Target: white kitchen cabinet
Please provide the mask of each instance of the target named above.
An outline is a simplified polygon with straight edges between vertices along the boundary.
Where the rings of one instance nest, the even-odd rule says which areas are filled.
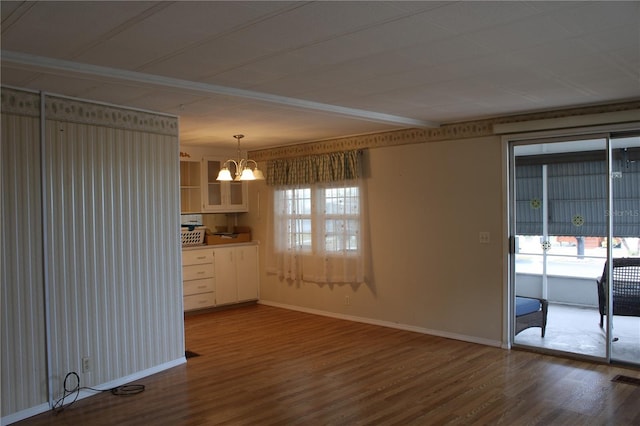
[[[258,299],[259,278],[258,267],[258,248],[255,244],[246,246],[226,247],[216,247],[214,250],[214,261],[216,273],[216,305],[222,305]]]
[[[213,157],[205,157],[202,161],[202,198],[203,202],[202,207],[202,212],[248,212],[248,186],[246,181],[218,181],[217,177],[227,158]],[[235,176],[235,164],[228,164],[232,176]]]
[[[208,308],[248,301],[257,300],[259,288],[258,255],[258,246],[252,244],[237,246],[206,246],[183,249],[182,256],[183,298],[185,311]]]
[[[183,282],[183,296],[184,310],[186,311],[211,307],[215,305],[215,273],[213,251],[212,249],[200,249],[196,250],[183,250],[182,261],[183,268],[182,272]]]

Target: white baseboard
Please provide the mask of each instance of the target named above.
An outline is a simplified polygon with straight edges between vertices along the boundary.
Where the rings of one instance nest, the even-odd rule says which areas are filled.
[[[143,378],[180,365],[186,363],[186,358],[182,357],[172,361],[149,368],[115,380],[97,385],[91,386],[97,389],[103,389],[108,390]],[[0,419],[0,424],[3,426],[11,424],[25,419],[51,410],[49,403],[45,403],[5,416]],[[81,390],[78,395],[78,400],[98,394],[97,392],[88,390]]]
[[[503,347],[503,341],[487,339],[436,330],[410,325],[368,318],[354,316],[319,310],[264,300],[259,300],[259,304],[302,312],[351,321],[386,327],[408,331],[441,337],[489,346],[498,347]]]
[[[0,419],[0,424],[3,426],[11,424],[25,419],[42,413],[47,411],[51,409],[48,403],[45,403],[5,416]]]

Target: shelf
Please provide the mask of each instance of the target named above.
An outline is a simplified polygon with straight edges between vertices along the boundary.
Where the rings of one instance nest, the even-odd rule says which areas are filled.
[[[201,212],[201,197],[200,174],[200,162],[192,161],[180,161],[180,197],[181,213],[197,213]]]

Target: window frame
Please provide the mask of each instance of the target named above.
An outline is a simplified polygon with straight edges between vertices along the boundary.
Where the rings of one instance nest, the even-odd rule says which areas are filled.
[[[287,207],[285,213],[276,212],[275,220],[285,221],[287,225],[285,229],[287,233],[286,237],[278,236],[285,244],[277,244],[279,251],[296,250],[304,254],[315,255],[321,253],[327,256],[361,256],[362,248],[361,234],[362,230],[362,193],[361,189],[356,181],[350,181],[343,184],[329,183],[303,185],[292,187],[276,189],[284,199]],[[331,226],[327,225],[329,221],[350,223],[356,225],[349,227],[354,231],[347,233],[347,237],[337,244],[337,247],[327,243],[327,239],[329,235],[339,238],[342,233],[334,230],[328,231]],[[331,199],[344,199],[348,197],[356,202],[354,207],[352,203],[345,202],[342,207],[333,212],[326,212]],[[299,203],[305,199],[294,195],[299,191],[309,191],[310,201],[310,212],[302,212]],[[311,220],[310,233],[296,231],[296,228],[305,228],[297,226],[302,220]],[[306,235],[310,235],[310,244],[301,243],[300,237]],[[337,195],[330,197],[334,191],[339,190]],[[346,210],[354,210],[357,212],[349,214]],[[355,191],[355,196],[348,192]]]
[[[322,186],[316,189],[318,193],[323,193],[323,195],[317,197],[318,207],[318,212],[323,211],[322,229],[316,235],[324,235],[323,243],[325,253],[339,253],[342,255],[355,255],[359,254],[361,244],[359,240],[361,225],[361,201],[360,190],[357,185],[341,185],[339,186]],[[351,214],[347,213],[349,203],[345,202],[342,208],[344,212],[328,213],[327,210],[328,200],[333,199],[340,199],[345,200],[348,198],[357,202],[355,206],[356,214]],[[331,221],[336,222],[340,221],[344,222],[343,226],[348,226],[348,222],[355,222],[357,230],[352,233],[344,232],[329,231],[330,226],[327,224]],[[341,242],[341,248],[334,249],[330,249],[327,240],[330,234],[338,239],[342,234],[347,237]],[[335,196],[330,197],[328,193],[335,190],[342,193]],[[350,248],[349,242],[353,237],[355,240],[355,248]],[[350,194],[351,190],[355,192],[355,196]]]

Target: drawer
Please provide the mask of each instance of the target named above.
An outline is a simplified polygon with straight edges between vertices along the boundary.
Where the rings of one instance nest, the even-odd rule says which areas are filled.
[[[211,263],[207,264],[183,266],[182,275],[183,281],[199,279],[208,278],[214,277],[214,265]]]
[[[210,292],[214,291],[214,278],[205,278],[207,279],[189,280],[183,282],[183,291],[184,295],[192,295],[202,293]]]
[[[208,263],[213,263],[213,249],[200,249],[198,250],[182,250],[182,265],[192,265]]]
[[[214,292],[204,293],[194,295],[184,296],[183,300],[184,304],[184,310],[186,311],[211,307],[215,305],[215,301]]]

